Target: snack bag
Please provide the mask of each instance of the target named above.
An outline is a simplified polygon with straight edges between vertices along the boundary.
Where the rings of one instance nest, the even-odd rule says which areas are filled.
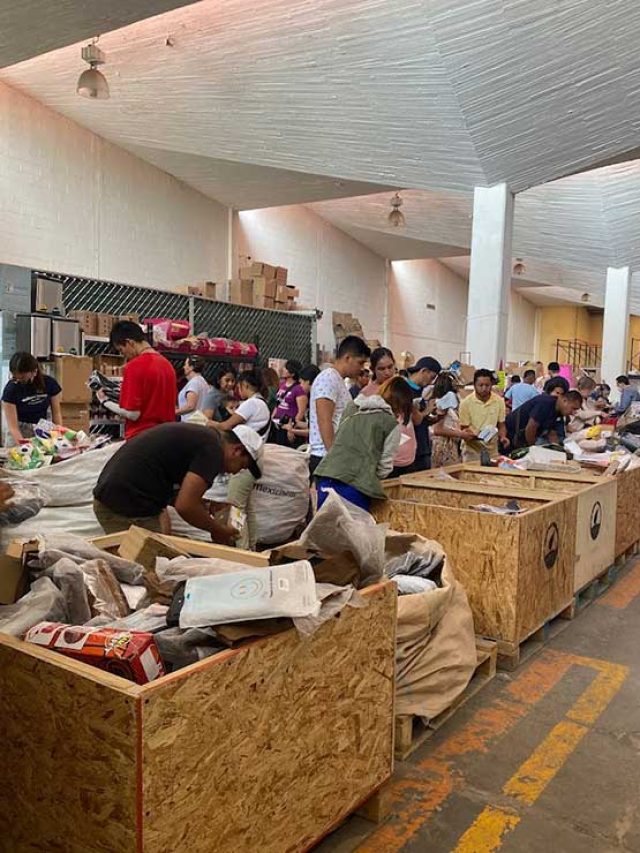
[[[86,626],[75,626],[51,622],[40,622],[28,631],[24,640],[47,648],[140,684],[145,684],[165,674],[164,668],[153,635],[149,633],[108,628],[94,628]]]

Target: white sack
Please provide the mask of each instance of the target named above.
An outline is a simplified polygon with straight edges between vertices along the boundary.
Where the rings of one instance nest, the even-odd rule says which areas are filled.
[[[261,461],[262,476],[253,486],[252,498],[257,527],[257,541],[269,545],[285,543],[305,521],[309,506],[309,472],[308,457],[297,450],[273,444],[266,444]]]

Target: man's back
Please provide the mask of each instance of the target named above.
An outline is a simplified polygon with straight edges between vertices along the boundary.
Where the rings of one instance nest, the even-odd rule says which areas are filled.
[[[175,370],[169,361],[153,349],[149,349],[134,358],[125,366],[120,405],[123,409],[140,412],[140,417],[135,421],[127,420],[125,430],[125,438],[129,439],[141,432],[162,423],[175,422],[176,394],[177,386]]]

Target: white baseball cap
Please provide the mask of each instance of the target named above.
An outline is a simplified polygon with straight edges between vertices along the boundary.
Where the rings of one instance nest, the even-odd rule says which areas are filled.
[[[262,458],[264,447],[264,443],[262,437],[253,429],[245,425],[238,425],[231,430],[238,438],[250,456],[250,462],[248,467],[254,478],[258,479],[262,476],[262,472],[258,463]]]

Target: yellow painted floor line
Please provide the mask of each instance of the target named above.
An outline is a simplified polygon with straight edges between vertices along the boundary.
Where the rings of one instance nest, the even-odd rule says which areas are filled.
[[[460,840],[456,848],[456,853],[491,853],[500,849],[505,835],[517,826],[520,820],[519,816],[502,809],[489,806],[485,808],[481,814]]]
[[[598,671],[598,675],[568,712],[565,719],[558,723],[544,740],[504,786],[501,792],[525,806],[533,805],[560,770],[621,687],[628,672],[627,668],[616,664],[570,655],[575,663],[592,667]],[[488,805],[461,838],[454,853],[492,853],[500,849],[505,836],[518,825],[521,817],[511,812]]]
[[[487,753],[555,687],[574,665],[596,670],[596,677],[545,740],[505,786],[524,804],[529,803],[535,790],[534,801],[559,770],[588,729],[597,719],[624,682],[629,669],[621,665],[547,649],[518,674],[489,706],[479,708],[472,718],[411,768],[415,775],[395,782],[392,787],[395,816],[377,830],[358,847],[358,853],[398,853],[414,838],[453,793],[465,787],[464,774],[456,768],[456,760],[472,753]],[[457,853],[488,853],[499,849],[504,836],[514,829],[521,818],[514,812],[488,805],[460,839]]]

